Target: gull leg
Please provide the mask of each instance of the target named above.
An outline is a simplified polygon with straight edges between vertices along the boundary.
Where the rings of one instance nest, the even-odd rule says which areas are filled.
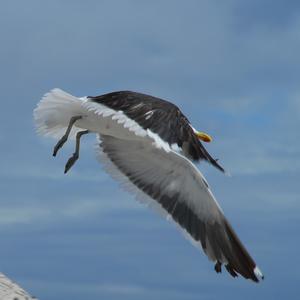
[[[77,133],[76,138],[76,146],[75,151],[71,157],[70,157],[65,166],[65,170],[64,173],[66,174],[78,159],[79,157],[80,143],[80,139],[82,135],[87,134],[90,132],[87,130],[84,131],[81,131]]]
[[[67,140],[71,130],[73,126],[76,121],[82,118],[82,116],[74,116],[70,118],[69,124],[65,133],[55,146],[53,152],[53,156],[55,157],[58,151],[64,144]]]

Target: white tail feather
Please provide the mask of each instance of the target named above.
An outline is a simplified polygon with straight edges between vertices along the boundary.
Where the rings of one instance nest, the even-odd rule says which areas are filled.
[[[70,120],[71,116],[81,115],[83,110],[82,105],[82,100],[65,92],[61,89],[55,88],[45,95],[38,104],[34,111],[34,117],[37,133],[46,136],[50,136],[54,138],[60,138],[65,132]],[[73,127],[70,133],[70,138],[73,138],[80,129],[73,126]]]

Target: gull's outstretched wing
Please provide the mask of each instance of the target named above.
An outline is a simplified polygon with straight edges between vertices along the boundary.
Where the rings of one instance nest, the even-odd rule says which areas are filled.
[[[120,111],[131,120],[134,120],[139,126],[145,130],[151,130],[152,133],[156,134],[164,141],[170,145],[175,145],[182,150],[182,153],[189,158],[196,161],[203,160],[207,161],[223,172],[224,170],[212,156],[208,152],[199,140],[191,126],[189,121],[177,106],[170,102],[156,97],[140,93],[128,91],[120,91],[94,97],[90,96],[87,98],[92,102],[97,103],[116,111]]]
[[[233,230],[211,192],[207,183],[203,176],[193,163],[183,156],[173,151],[169,152],[157,148],[150,142],[145,140],[133,141],[118,139],[110,136],[102,135],[99,150],[111,163],[110,167],[114,166],[115,170],[127,183],[135,186],[152,200],[187,233],[196,243],[201,244],[204,251],[211,261],[215,261],[215,271],[220,272],[223,263],[228,271],[234,278],[238,273],[245,277],[256,282],[264,277]]]

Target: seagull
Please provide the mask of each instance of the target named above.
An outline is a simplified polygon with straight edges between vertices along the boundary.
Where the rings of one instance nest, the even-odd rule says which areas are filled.
[[[206,161],[222,172],[225,172],[222,166],[210,155],[201,142],[209,142],[213,139],[208,134],[196,130],[177,106],[168,101],[145,94],[129,91],[119,91],[97,96],[76,97],[60,89],[56,88],[45,94],[34,110],[34,119],[38,134],[59,139],[52,152],[55,157],[60,149],[68,139],[75,139],[75,151],[66,163],[64,172],[67,173],[79,158],[81,136],[91,133],[97,134],[97,142],[96,149],[99,160],[104,164],[105,170],[132,192],[140,199],[144,200],[148,205],[158,209],[166,218],[175,222],[181,230],[193,243],[202,248],[208,259],[214,263],[214,268],[217,273],[221,273],[223,265],[231,276],[236,277],[240,274],[245,278],[257,282],[261,281],[264,277],[261,271],[240,240],[227,219],[215,198],[206,180],[195,164],[200,161]]]

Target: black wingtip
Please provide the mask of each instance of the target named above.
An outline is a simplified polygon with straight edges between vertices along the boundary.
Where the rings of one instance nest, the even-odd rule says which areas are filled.
[[[214,166],[219,170],[224,173],[226,173],[225,169],[218,163],[218,159],[213,159],[209,162],[211,162],[213,166]]]
[[[256,280],[253,281],[258,282],[259,282],[265,279],[265,277],[261,271],[258,266],[254,266],[256,267],[253,270],[253,274]]]
[[[222,271],[222,263],[218,261],[217,261],[214,268],[217,273],[221,273]]]
[[[231,276],[235,278],[236,277],[238,277],[238,275],[234,270],[229,264],[226,264],[225,266],[227,271],[228,271]]]
[[[204,159],[210,163],[219,170],[224,173],[226,173],[225,169],[218,163],[219,159],[214,159],[205,148],[199,140],[198,143],[201,152],[201,156],[197,158],[200,159]]]

